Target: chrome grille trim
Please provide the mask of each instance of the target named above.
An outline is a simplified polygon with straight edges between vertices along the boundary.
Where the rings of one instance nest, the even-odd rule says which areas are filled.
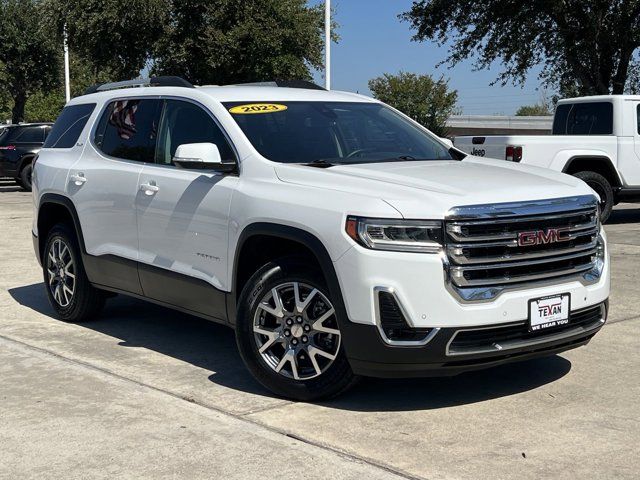
[[[517,237],[517,232],[503,232],[498,234],[488,235],[473,235],[464,232],[464,228],[471,226],[478,227],[490,223],[486,219],[485,221],[479,222],[469,222],[459,221],[447,223],[446,230],[448,235],[457,241],[480,242],[499,240],[515,240]],[[571,225],[567,225],[568,232],[574,236],[582,234],[584,230],[590,230],[597,234],[598,226],[598,221],[596,217],[595,211],[583,211],[581,212],[571,212],[567,215],[561,215],[533,217],[515,218],[513,224],[503,219],[499,221],[490,221],[492,225],[498,224],[511,225],[516,225],[520,223],[536,221],[541,222],[553,219],[558,219],[588,215],[593,218],[587,223]],[[523,227],[520,231],[524,230]]]
[[[493,277],[490,281],[484,280],[465,280],[455,283],[462,288],[467,287],[487,286],[488,283],[490,286],[495,284],[500,285],[535,281],[545,279],[574,275],[583,272],[589,271],[594,267],[591,263],[564,269],[559,269],[542,273],[515,276],[506,278]]]
[[[470,258],[463,253],[467,246],[463,245],[451,245],[447,247],[448,255],[454,260],[456,264],[463,265],[481,264],[518,260],[525,260],[555,256],[559,256],[576,252],[582,252],[596,249],[597,245],[597,232],[593,232],[591,241],[587,244],[580,245],[553,251],[554,252],[545,251],[530,253],[511,253],[507,255],[495,256],[489,256],[474,258]],[[515,241],[508,244],[502,243],[496,243],[482,246],[491,246],[518,247]]]
[[[597,199],[592,195],[562,199],[490,205],[481,205],[453,208],[445,219],[445,253],[443,260],[447,285],[463,302],[490,301],[506,289],[525,288],[532,284],[555,283],[577,279],[588,285],[598,281],[604,265],[603,255],[604,247],[599,236],[600,226],[598,216]],[[548,232],[557,228],[563,231],[562,241],[546,243],[540,242],[530,246],[518,244],[518,233],[537,231]]]
[[[460,220],[478,220],[482,219],[493,220],[510,217],[548,215],[558,214],[562,215],[568,212],[577,212],[580,210],[589,210],[598,204],[595,196],[591,195],[584,195],[582,196],[570,197],[522,202],[515,202],[454,207],[447,214],[447,219],[451,221]]]

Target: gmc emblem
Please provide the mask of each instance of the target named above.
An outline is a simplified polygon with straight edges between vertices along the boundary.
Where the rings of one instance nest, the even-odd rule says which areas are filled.
[[[518,233],[518,246],[532,246],[544,244],[549,244],[567,241],[571,239],[571,238],[568,232],[570,228],[552,228],[545,230],[539,230],[523,232]]]

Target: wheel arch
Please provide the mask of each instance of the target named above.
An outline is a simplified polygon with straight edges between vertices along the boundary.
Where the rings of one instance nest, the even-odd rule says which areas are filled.
[[[622,182],[614,165],[610,158],[605,156],[593,155],[577,155],[568,159],[561,172],[573,175],[574,174],[583,171],[592,171],[598,173],[607,179],[615,189],[622,187]]]
[[[38,243],[40,258],[42,257],[48,231],[57,223],[69,223],[75,232],[83,254],[86,254],[85,244],[79,219],[75,206],[69,198],[59,194],[47,193],[41,196],[38,206],[36,225],[37,225]]]
[[[258,268],[248,274],[243,263],[246,259],[246,254],[250,253],[249,248],[262,240],[269,239],[276,241],[283,241],[287,247],[294,247],[283,252],[277,249],[270,255],[268,251],[257,257],[258,263],[263,260],[269,261],[279,257],[283,254],[296,254],[304,252],[313,256],[324,277],[335,307],[340,309],[342,313],[346,315],[342,294],[332,260],[326,248],[320,239],[311,233],[300,228],[274,223],[260,222],[247,225],[240,234],[233,257],[232,286],[231,295],[227,295],[227,311],[230,323],[235,325],[237,301],[241,293],[242,288],[248,279]]]
[[[20,161],[18,169],[18,170],[19,175],[22,171],[28,164],[33,163],[33,161],[37,154],[35,153],[30,152],[25,154],[20,158]]]

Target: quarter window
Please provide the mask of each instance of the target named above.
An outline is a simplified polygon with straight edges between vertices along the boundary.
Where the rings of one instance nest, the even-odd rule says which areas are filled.
[[[154,150],[157,132],[157,124],[161,101],[156,99],[124,99],[110,103],[104,113],[97,127],[95,138],[95,143],[102,152],[113,157],[129,160],[145,162],[153,162],[154,156]]]
[[[166,165],[172,165],[172,160],[179,145],[194,143],[212,143],[217,146],[223,162],[231,162],[235,161],[233,151],[223,132],[207,111],[192,103],[178,100],[166,100],[158,135],[156,154],[156,163]]]
[[[44,148],[70,148],[75,145],[96,105],[97,104],[82,104],[69,106],[65,107],[55,123],[45,141]]]

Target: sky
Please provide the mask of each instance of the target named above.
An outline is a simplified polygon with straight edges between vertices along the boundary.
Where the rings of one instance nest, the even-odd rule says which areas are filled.
[[[410,10],[412,0],[332,0],[335,21],[339,24],[338,31],[341,40],[331,46],[332,89],[351,91],[369,95],[368,80],[384,73],[396,73],[402,71],[448,78],[450,87],[458,91],[458,106],[463,114],[473,115],[492,114],[513,115],[519,106],[537,103],[542,98],[536,73],[531,73],[525,86],[490,86],[501,70],[501,65],[494,65],[491,70],[474,71],[471,61],[461,63],[452,69],[445,65],[436,68],[437,64],[447,57],[447,49],[431,42],[420,43],[411,41],[412,33],[409,24],[398,19],[398,14]],[[323,72],[315,72],[315,79],[318,84],[324,85]],[[324,3],[324,0],[310,0],[310,4]]]

